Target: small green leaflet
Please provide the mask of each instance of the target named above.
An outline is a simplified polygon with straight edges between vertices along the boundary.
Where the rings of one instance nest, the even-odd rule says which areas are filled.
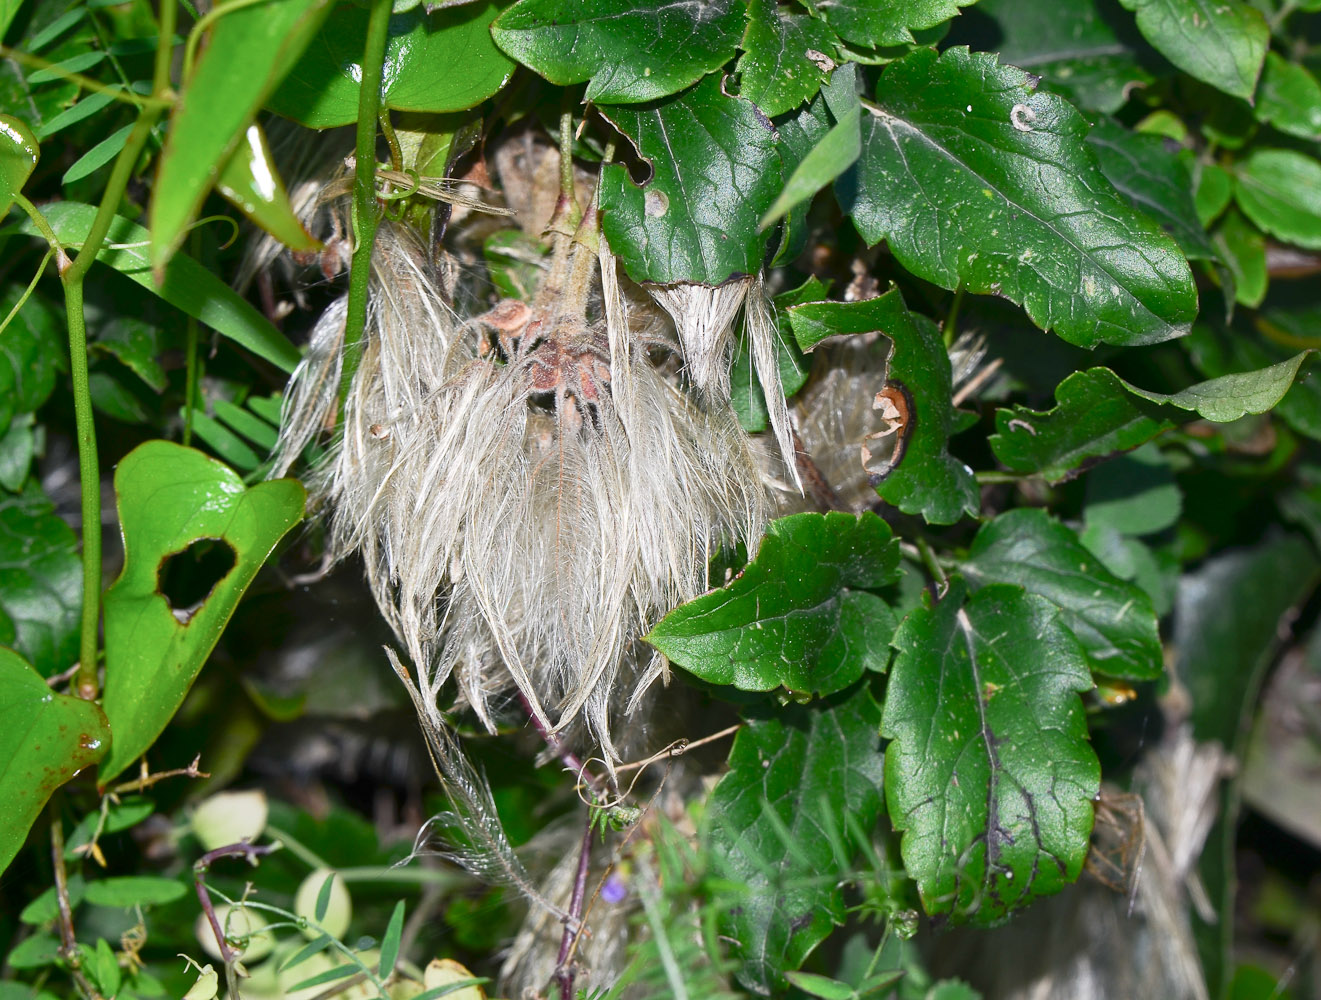
[[[867,670],[884,670],[889,655],[888,643],[895,626],[893,611],[873,591],[898,581],[899,549],[888,525],[873,513],[855,515],[833,512],[824,515],[809,513],[788,516],[771,523],[756,558],[726,586],[678,607],[654,627],[645,639],[679,665],[707,681],[760,692],[782,686],[792,691],[829,694],[851,685]]]
[[[1270,235],[1308,249],[1321,249],[1321,162],[1300,152],[1287,149],[1256,148],[1236,166],[1235,196],[1238,206],[1255,225]]]
[[[1176,66],[1196,78],[1231,95],[1251,100],[1269,41],[1269,28],[1261,12],[1243,0],[1119,0],[1124,7],[1135,13],[1138,28],[1151,44]]]
[[[916,880],[924,908],[931,915],[983,926],[995,925],[1037,897],[1055,893],[1080,875],[1093,822],[1092,800],[1100,788],[1100,765],[1089,743],[1080,693],[1093,685],[1078,640],[1059,622],[1060,611],[1044,599],[1003,583],[986,586],[968,598],[962,581],[954,578],[940,602],[912,612],[893,640],[899,654],[892,666],[881,730],[892,741],[886,749],[884,790],[895,829],[902,831],[901,851],[906,871]]]

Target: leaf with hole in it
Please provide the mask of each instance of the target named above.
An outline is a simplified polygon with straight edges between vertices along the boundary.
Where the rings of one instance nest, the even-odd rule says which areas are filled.
[[[1125,104],[1132,87],[1153,82],[1150,50],[1131,25],[1126,26],[1095,0],[1053,0],[1048,4],[1026,4],[1018,0],[981,0],[973,15],[989,16],[1002,34],[995,47],[1002,61],[1042,77],[1045,85],[1079,107],[1108,114],[1114,114]],[[962,31],[964,18],[955,21],[950,39],[957,44],[972,42],[981,48],[981,37]]]
[[[1228,94],[1251,101],[1269,42],[1269,28],[1262,13],[1243,0],[1119,0],[1123,6],[1136,14],[1137,26],[1147,40],[1177,67],[1192,76]]]
[[[121,461],[114,477],[125,555],[124,570],[105,595],[106,675],[103,705],[116,735],[115,745],[99,773],[101,785],[117,775],[150,746],[180,705],[246,589],[278,541],[303,517],[304,489],[294,480],[275,480],[247,488],[233,471],[200,453],[163,440],[142,444]],[[210,539],[228,550],[233,563],[195,607],[173,608],[163,591],[162,577],[172,556],[185,552],[196,542]]]
[[[1100,765],[1089,743],[1081,692],[1091,689],[1092,680],[1083,651],[1052,603],[1008,584],[987,585],[968,598],[963,581],[953,579],[943,599],[913,611],[897,632],[881,730],[891,741],[885,752],[886,803],[895,828],[902,831],[901,851],[906,871],[916,881],[926,913],[984,926],[997,924],[1037,897],[1052,894],[1078,877],[1087,852],[1093,820],[1092,800],[1099,790]]]
[[[838,40],[824,22],[806,13],[779,6],[772,0],[750,0],[747,12],[747,24],[740,46],[743,51],[736,66],[740,81],[740,95],[751,101],[769,118],[795,109],[814,96],[828,77],[829,65],[839,57]]]
[[[307,233],[290,201],[277,169],[266,135],[260,125],[254,123],[248,127],[233,154],[220,172],[216,184],[217,190],[250,219],[293,251],[318,251],[323,244]]]
[[[7,114],[0,114],[0,218],[4,217],[33,170],[39,158],[39,144],[26,124],[19,119]]]
[[[1004,513],[980,527],[962,570],[971,588],[1000,583],[1017,585],[1049,601],[1060,609],[1060,622],[1077,637],[1094,669],[1109,676],[1135,680],[1152,680],[1162,676],[1162,651],[1156,615],[1150,599],[1140,588],[1113,576],[1083,544],[1072,530],[1040,509],[1024,508]]]
[[[719,77],[711,76],[678,96],[646,106],[612,106],[599,109],[633,143],[641,157],[650,163],[654,176],[643,186],[636,185],[625,167],[614,163],[603,168],[600,196],[603,230],[633,280],[666,283],[686,281],[718,285],[734,274],[754,274],[760,270],[770,233],[758,231],[758,221],[782,189],[783,160],[774,128],[749,100],[724,94]]]
[[[715,873],[736,888],[730,905],[719,917],[719,928],[743,963],[738,978],[757,993],[766,994],[785,986],[783,972],[799,968],[805,958],[846,915],[842,884],[854,873],[850,828],[870,832],[882,809],[882,756],[878,748],[879,709],[865,685],[812,706],[789,705],[768,715],[749,718],[737,736],[729,756],[729,770],[713,790],[704,815]]]
[[[53,791],[82,769],[95,763],[105,752],[111,738],[104,714],[95,703],[53,692],[35,669],[14,651],[0,647],[0,801],[6,805],[0,812],[0,873],[5,869],[23,844],[27,833]]]
[[[1086,139],[1096,154],[1102,171],[1110,182],[1134,207],[1159,223],[1175,240],[1187,259],[1218,260],[1218,255],[1198,217],[1192,193],[1192,181],[1187,169],[1178,157],[1177,149],[1169,149],[1170,141],[1161,136],[1138,133],[1125,128],[1110,119],[1101,119],[1093,125]]]
[[[302,356],[289,340],[250,304],[207,268],[186,254],[175,254],[165,268],[163,282],[159,285],[154,281],[146,246],[148,231],[123,217],[115,216],[106,241],[116,246],[100,250],[96,259],[114,268],[168,302],[260,357],[291,374]],[[97,211],[95,206],[62,200],[46,206],[44,213],[60,242],[77,247],[85,240]],[[29,235],[38,235],[29,219],[18,230]]]
[[[0,496],[0,645],[10,646],[22,654],[43,677],[62,672],[77,659],[82,598],[82,567],[78,552],[78,539],[34,481],[22,494]]]
[[[920,48],[887,67],[863,122],[863,151],[858,162],[835,185],[841,203],[869,244],[885,239],[899,263],[918,276],[951,290],[962,284],[971,292],[1000,294],[1021,305],[1036,324],[1078,345],[1155,343],[1185,334],[1197,311],[1197,293],[1189,266],[1174,241],[1151,220],[1129,208],[1105,178],[1086,142],[1087,122],[1061,98],[1033,89],[1025,71],[998,64],[993,55],[954,48],[939,54]]]
[[[1287,149],[1257,148],[1235,166],[1235,197],[1239,208],[1261,230],[1282,240],[1313,250],[1321,249],[1321,162],[1300,152]]]
[[[781,685],[791,691],[830,694],[854,683],[867,670],[884,670],[889,657],[888,643],[895,625],[893,611],[873,591],[898,580],[899,548],[888,525],[870,511],[859,516],[835,512],[795,514],[772,522],[754,559],[726,586],[688,602],[668,613],[645,638],[679,666],[713,684],[730,684],[742,690],[766,691]]]
[[[391,16],[383,76],[382,109],[416,112],[443,113],[470,109],[497,92],[511,77],[516,64],[495,46],[489,29],[500,8],[496,3],[475,2],[434,10],[429,14],[420,6]],[[362,56],[369,10],[362,6],[344,4],[337,6],[280,85],[266,100],[266,108],[311,128],[321,129],[346,125],[357,120]]]
[[[675,3],[664,0],[521,0],[499,17],[491,28],[495,41],[504,51],[555,84],[566,85],[589,82],[583,99],[600,103],[634,103],[661,98],[678,92],[724,64],[734,55],[744,26],[744,5],[730,0],[704,0],[700,3]]]
[[[885,408],[893,428],[889,438],[889,457],[868,457],[866,465],[879,496],[908,514],[919,514],[930,523],[949,524],[977,511],[980,496],[972,470],[947,452],[954,419],[951,365],[939,331],[931,320],[908,311],[898,288],[878,297],[856,302],[813,302],[790,308],[790,321],[800,347],[808,351],[827,336],[880,332],[893,343],[886,385],[873,404],[876,409]]]
[[[864,47],[905,45],[914,41],[912,31],[932,28],[959,14],[959,8],[976,0],[815,0],[811,5],[840,37],[856,46]]]
[[[230,9],[216,8],[219,16],[173,111],[149,207],[150,262],[159,273],[180,244],[205,199],[242,140],[264,100],[294,64],[331,10],[331,0],[273,0],[245,5],[242,0],[231,0]]]

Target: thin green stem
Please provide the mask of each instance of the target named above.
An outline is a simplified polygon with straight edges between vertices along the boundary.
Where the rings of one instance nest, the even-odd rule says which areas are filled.
[[[191,444],[199,378],[198,348],[200,335],[198,320],[190,314],[186,326],[186,360],[184,422],[182,437],[182,443],[186,448]],[[195,259],[199,256],[200,244],[199,231],[195,229],[190,238],[191,243],[190,252]]]
[[[927,571],[942,590],[948,584],[948,578],[944,568],[926,540],[919,538],[916,543]]]
[[[353,213],[354,248],[351,263],[340,389],[341,419],[351,383],[359,364],[362,338],[365,328],[372,253],[379,216],[375,194],[376,143],[380,109],[380,90],[392,3],[388,0],[372,0],[363,58],[356,137]]]
[[[382,108],[379,114],[381,132],[385,139],[389,150],[392,168],[397,171],[404,171],[404,167],[402,149],[392,123],[388,108]]]
[[[575,194],[573,165],[572,160],[573,138],[573,120],[571,111],[566,111],[561,114],[560,121],[559,151],[560,157],[560,187],[561,195],[572,200]]]
[[[153,86],[154,104],[145,105],[123,150],[117,158],[87,237],[71,264],[64,258],[60,260],[60,276],[64,285],[80,474],[83,552],[83,597],[79,664],[73,688],[82,698],[94,699],[98,692],[98,641],[101,581],[101,501],[99,465],[89,383],[84,309],[83,280],[104,243],[136,164],[166,101],[160,99],[169,89],[170,46],[174,34],[176,11],[173,0],[162,0]]]
[[[955,292],[944,323],[942,327],[943,342],[946,348],[951,347],[957,335],[957,325],[958,317],[964,296],[964,287],[961,283]]]
[[[979,471],[974,475],[978,485],[1015,484],[1034,477],[1020,475],[1014,473],[992,470],[988,471]]]

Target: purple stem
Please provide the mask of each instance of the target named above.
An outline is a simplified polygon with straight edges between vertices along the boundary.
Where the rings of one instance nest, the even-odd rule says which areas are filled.
[[[579,861],[569,911],[571,922],[566,922],[557,959],[556,978],[560,986],[561,1000],[573,1000],[574,973],[572,965],[567,964],[572,946],[577,934],[581,932],[581,923],[590,863],[593,824],[589,814],[580,848]]]

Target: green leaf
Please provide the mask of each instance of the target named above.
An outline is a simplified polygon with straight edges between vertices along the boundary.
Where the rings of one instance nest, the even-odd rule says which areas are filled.
[[[839,56],[836,37],[822,21],[805,13],[781,7],[772,0],[750,0],[747,11],[747,24],[740,47],[744,50],[736,66],[740,81],[739,94],[753,103],[769,118],[795,109],[815,95],[818,89],[828,78],[828,68]]]
[[[884,397],[895,413],[892,454],[867,462],[877,494],[907,514],[919,514],[930,523],[947,525],[979,510],[979,493],[972,471],[948,453],[947,445],[953,423],[951,366],[938,329],[928,318],[908,312],[898,288],[876,298],[850,303],[826,302],[809,303],[790,308],[790,321],[800,346],[808,351],[828,335],[881,332],[893,343]]]
[[[6,215],[35,167],[39,157],[39,143],[26,124],[12,115],[0,114],[0,219]]]
[[[59,901],[57,897],[55,886],[52,885],[25,906],[19,914],[19,920],[23,923],[38,927],[53,923],[59,916]],[[67,898],[71,908],[75,908],[81,903],[85,891],[86,883],[82,875],[75,872],[67,879]]]
[[[1300,367],[1311,351],[1303,351],[1288,359],[1258,370],[1227,374],[1195,385],[1176,393],[1168,395],[1141,390],[1125,382],[1124,386],[1131,392],[1152,402],[1164,403],[1195,412],[1204,418],[1216,422],[1230,422],[1248,414],[1264,413],[1277,405],[1295,383]]]
[[[1232,175],[1224,168],[1217,164],[1200,162],[1193,160],[1192,167],[1196,181],[1194,200],[1199,220],[1203,226],[1208,226],[1226,209],[1232,197]]]
[[[856,161],[861,151],[861,107],[854,86],[856,66],[849,64],[835,71],[830,89],[842,92],[830,106],[837,122],[798,162],[775,201],[761,218],[759,225],[763,229],[787,213],[795,206],[808,200],[833,181]]]
[[[1304,139],[1321,140],[1321,85],[1307,68],[1299,64],[1291,63],[1275,52],[1267,52],[1265,59],[1265,65],[1257,95],[1255,114],[1258,120],[1272,125],[1281,131]]]
[[[39,295],[32,295],[0,334],[0,427],[7,426],[15,414],[35,411],[45,403],[53,390],[57,372],[63,365],[67,348],[63,334],[64,316]],[[0,297],[0,318],[8,315],[22,295],[22,288],[11,285]]]
[[[796,288],[775,297],[776,317],[776,356],[783,392],[787,398],[795,395],[805,384],[810,374],[811,364],[796,343],[789,322],[787,309],[793,305],[826,298],[828,287],[813,276]],[[766,430],[769,425],[769,416],[762,387],[755,374],[750,344],[744,331],[740,338],[731,371],[731,404],[744,430],[754,433]]]
[[[1086,139],[1095,152],[1102,172],[1111,183],[1134,207],[1159,223],[1175,240],[1187,259],[1218,260],[1218,255],[1198,216],[1193,197],[1191,177],[1168,140],[1159,136],[1133,132],[1108,119],[1102,119],[1093,126]]]
[[[687,281],[718,285],[734,274],[756,274],[760,269],[770,233],[758,233],[758,221],[780,192],[782,161],[774,130],[749,100],[724,95],[719,77],[712,76],[674,98],[644,106],[612,106],[599,109],[635,146],[639,155],[651,164],[654,176],[643,188],[635,184],[624,166],[612,163],[603,169],[600,196],[603,231],[633,280],[666,283]]]
[[[1236,165],[1235,195],[1238,206],[1253,223],[1270,235],[1309,249],[1321,249],[1321,162],[1294,150],[1257,148]]]
[[[880,713],[865,685],[812,710],[794,704],[763,718],[751,718],[736,737],[729,759],[730,769],[713,791],[704,816],[716,872],[740,888],[733,905],[721,915],[719,927],[743,962],[738,978],[760,994],[784,985],[783,972],[795,969],[846,914],[841,882],[852,869],[850,857],[838,848],[851,821],[862,831],[872,830],[881,812],[882,760],[876,736]]]
[[[292,968],[300,964],[307,959],[324,950],[332,944],[334,939],[327,934],[323,932],[279,964],[279,971]],[[327,878],[326,883],[332,883],[334,878]]]
[[[1194,77],[1228,94],[1251,100],[1269,41],[1269,29],[1261,12],[1241,0],[1120,0],[1123,6],[1136,14],[1138,28],[1151,44],[1175,66]]]
[[[60,942],[52,934],[41,932],[26,938],[13,947],[7,956],[7,964],[14,969],[40,968],[56,964],[60,959]],[[4,854],[0,854],[0,858],[4,858]],[[0,650],[0,656],[5,651]]]
[[[0,799],[6,806],[0,813],[0,873],[5,870],[23,844],[27,834],[53,791],[84,768],[93,764],[104,755],[111,739],[105,716],[96,704],[66,695],[54,694],[38,672],[13,650],[0,648]]]
[[[319,973],[300,981],[287,989],[289,993],[299,992],[315,986],[319,986],[355,975],[361,971],[357,964],[346,963],[326,969]]]
[[[104,938],[98,938],[94,949],[84,944],[79,945],[81,967],[100,996],[114,999],[122,984],[122,971],[113,950]]]
[[[1236,303],[1251,308],[1257,308],[1265,298],[1269,280],[1265,249],[1265,237],[1236,210],[1231,208],[1226,214],[1212,236],[1212,240],[1220,256],[1234,277]]]
[[[1024,3],[1019,0],[981,0],[975,13],[992,17],[1002,36],[996,45],[1001,61],[1040,76],[1048,87],[1080,107],[1111,115],[1126,103],[1131,87],[1154,81],[1142,42],[1104,7],[1093,0],[1053,0],[1049,3]],[[956,44],[971,42],[977,47],[985,47],[981,36],[960,31],[965,17],[954,22]]]
[[[946,288],[998,294],[1022,305],[1036,324],[1082,346],[1155,343],[1185,334],[1197,310],[1196,291],[1188,265],[1175,244],[1155,223],[1130,209],[1104,178],[1086,141],[1087,122],[1059,97],[1033,90],[1026,72],[997,64],[993,55],[957,48],[941,53],[920,49],[887,67],[863,125],[863,152],[856,166],[837,183],[839,200],[869,244],[885,239],[898,261],[916,275]]]
[[[254,222],[294,251],[320,250],[322,244],[307,233],[289,199],[279,174],[264,130],[256,123],[248,127],[234,152],[220,172],[216,184],[217,190]]]
[[[443,113],[472,108],[498,91],[509,79],[516,65],[492,41],[490,27],[500,8],[496,3],[478,2],[436,10],[429,14],[419,7],[391,16],[383,76],[382,109]],[[343,3],[336,8],[280,86],[265,102],[269,109],[306,126],[319,129],[342,126],[357,121],[360,69],[368,15],[366,7]]]
[[[292,479],[263,482],[247,490],[233,471],[197,452],[159,439],[139,446],[120,462],[114,478],[125,552],[124,570],[105,595],[106,675],[103,703],[116,735],[116,742],[98,778],[103,786],[146,750],[176,711],[252,579],[278,541],[302,516],[305,499],[302,487]],[[161,589],[160,574],[168,558],[201,539],[215,539],[230,549],[235,563],[195,609],[172,609]]]
[[[976,0],[814,0],[812,6],[844,40],[861,47],[894,46],[915,42],[912,31],[932,28],[957,15],[960,7]]]
[[[115,99],[113,92],[97,92],[90,94],[69,108],[44,123],[38,133],[39,138],[44,141],[60,131],[99,112],[114,103]]]
[[[679,92],[733,57],[743,30],[744,5],[730,0],[707,0],[699,4],[678,4],[656,0],[595,0],[587,5],[573,0],[521,0],[498,18],[491,30],[496,43],[507,53],[555,84],[568,85],[590,81],[583,99],[603,103],[633,103],[653,100]]]
[[[888,525],[870,511],[859,516],[835,512],[823,515],[806,513],[781,518],[770,525],[755,559],[726,586],[688,602],[668,613],[645,638],[676,664],[711,683],[730,684],[742,690],[763,691],[782,686],[792,691],[826,695],[851,685],[867,670],[884,670],[889,657],[888,643],[896,622],[891,609],[873,591],[898,580],[899,550]]]
[[[107,878],[89,882],[86,887],[85,899],[92,905],[126,908],[141,905],[162,905],[182,898],[188,893],[188,887],[176,879],[153,876],[126,876]]]
[[[404,901],[400,900],[396,904],[392,913],[385,933],[381,940],[378,976],[383,980],[393,972],[399,953],[404,920],[405,906]],[[333,884],[333,879],[327,878],[326,885]]]
[[[1280,642],[1280,624],[1289,611],[1307,600],[1321,575],[1321,563],[1301,535],[1277,538],[1257,546],[1223,553],[1182,579],[1178,596],[1173,647],[1178,652],[1173,671],[1192,697],[1190,720],[1198,741],[1218,741],[1231,751],[1246,732],[1260,679]]]
[[[790,985],[812,997],[820,998],[820,1000],[854,1000],[855,994],[853,987],[846,983],[813,973],[798,971],[785,971],[784,976]]]
[[[941,601],[913,612],[898,629],[881,733],[894,741],[886,749],[885,786],[888,809],[896,829],[903,831],[901,851],[905,869],[915,879],[927,913],[983,926],[998,924],[1014,910],[1077,879],[1086,855],[1093,821],[1092,800],[1099,790],[1100,766],[1087,738],[1085,715],[1079,692],[1091,689],[1092,681],[1079,643],[1060,621],[1060,610],[1044,599],[1008,585],[986,585],[965,602],[965,586],[956,578]]]
[[[0,495],[0,619],[8,623],[13,631],[0,641],[18,651],[43,676],[51,676],[65,669],[77,659],[80,625],[82,570],[76,535],[55,512],[53,505],[34,482],[22,495]]]
[[[1183,497],[1166,458],[1153,443],[1105,465],[1089,474],[1086,481],[1086,498],[1083,516],[1087,529],[1109,529],[1125,535],[1138,536],[1153,534],[1171,527],[1177,522],[1182,511]]]
[[[131,124],[122,127],[88,150],[65,171],[60,183],[67,185],[89,176],[116,157],[123,148],[135,125]]]
[[[997,409],[995,417],[997,433],[987,439],[998,461],[1012,472],[1043,477],[1052,483],[1071,478],[1098,459],[1137,447],[1176,425],[1168,412],[1129,393],[1124,384],[1111,370],[1097,367],[1069,375],[1055,390],[1056,407],[1048,411],[1037,411],[1021,406]]]
[[[0,437],[0,488],[12,493],[21,491],[30,471],[32,461],[38,451],[38,436],[40,432],[35,426],[35,418],[32,413],[15,415],[7,429]],[[0,644],[13,641],[12,633],[6,636],[0,634]]]
[[[293,65],[330,11],[330,0],[270,0],[245,6],[240,0],[217,21],[172,114],[149,209],[150,262],[160,272],[180,244],[203,201],[241,141],[265,99]]]
[[[1016,584],[1059,608],[1059,621],[1080,641],[1093,669],[1113,677],[1148,681],[1162,676],[1163,660],[1157,620],[1151,601],[1141,589],[1112,575],[1082,543],[1073,531],[1040,509],[1022,508],[1001,515],[980,528],[962,570],[972,588],[993,584]]]
[[[287,373],[291,373],[302,358],[297,348],[254,308],[211,271],[186,254],[175,254],[165,269],[163,282],[159,286],[154,282],[146,248],[147,230],[117,215],[110,229],[107,243],[128,245],[121,249],[103,248],[96,259],[116,269],[163,299]],[[45,206],[44,213],[60,241],[77,247],[86,238],[97,207],[76,202],[62,201]],[[32,236],[37,233],[29,220],[19,230]]]

